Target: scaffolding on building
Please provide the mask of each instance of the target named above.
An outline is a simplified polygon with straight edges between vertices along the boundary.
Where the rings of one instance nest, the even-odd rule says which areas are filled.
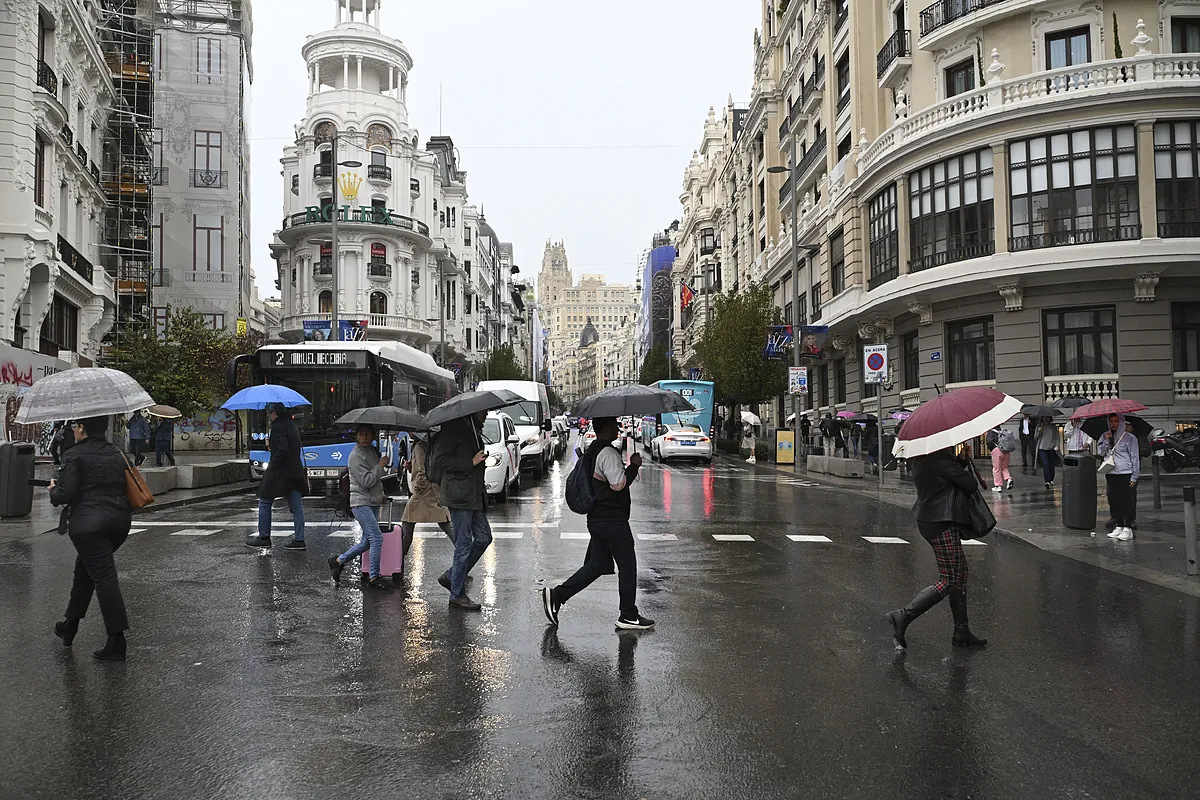
[[[105,138],[101,181],[108,197],[100,255],[101,264],[114,279],[116,315],[113,333],[130,326],[149,324],[151,253],[150,221],[151,199],[153,87],[153,10],[148,0],[104,0],[99,31],[100,44],[116,90]]]

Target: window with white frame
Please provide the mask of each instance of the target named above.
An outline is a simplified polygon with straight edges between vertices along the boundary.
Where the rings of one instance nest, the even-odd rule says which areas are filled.
[[[221,40],[217,38],[199,37],[196,41],[196,79],[198,83],[211,83],[219,81],[222,71],[222,57]]]

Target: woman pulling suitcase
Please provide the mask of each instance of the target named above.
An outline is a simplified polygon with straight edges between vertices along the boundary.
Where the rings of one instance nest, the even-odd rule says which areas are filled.
[[[391,590],[391,584],[380,575],[380,565],[383,546],[383,535],[378,523],[380,507],[385,499],[383,480],[384,469],[388,463],[388,458],[380,455],[373,445],[378,433],[372,425],[358,425],[356,432],[357,445],[351,452],[348,462],[351,512],[362,529],[362,539],[343,554],[330,557],[328,564],[335,584],[339,582],[344,565],[355,557],[369,552],[369,587],[379,590]]]

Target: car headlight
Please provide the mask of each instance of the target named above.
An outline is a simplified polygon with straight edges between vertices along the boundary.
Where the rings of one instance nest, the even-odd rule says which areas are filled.
[[[535,435],[528,438],[522,442],[522,447],[535,445],[540,442],[540,436]]]
[[[495,467],[500,465],[502,459],[500,454],[496,453],[488,456],[486,460],[486,467]]]

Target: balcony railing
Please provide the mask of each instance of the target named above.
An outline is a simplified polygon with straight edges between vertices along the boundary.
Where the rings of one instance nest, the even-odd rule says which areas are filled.
[[[1141,225],[1123,225],[1103,228],[1089,228],[1049,232],[1018,237],[1010,237],[1009,248],[1012,252],[1074,245],[1141,240]]]
[[[57,75],[50,65],[42,61],[37,61],[36,85],[43,89],[57,98],[59,84]]]
[[[152,270],[150,277],[151,285],[155,287],[162,287],[170,285],[170,271],[160,268]]]
[[[82,141],[78,141],[75,145],[77,155],[84,165],[88,164],[88,156],[87,151]]]
[[[314,277],[332,277],[333,272],[332,261],[331,259],[321,259],[313,263],[313,273]]]
[[[74,144],[73,132],[69,125],[64,125],[59,134],[69,147]]]
[[[419,196],[421,192],[419,179],[412,178],[414,179],[410,179],[410,193],[414,196]]]
[[[869,290],[873,290],[898,277],[899,273],[899,269],[898,265],[894,265],[889,268],[880,272],[872,273],[868,281],[868,286]]]
[[[815,164],[817,160],[823,158],[827,149],[827,130],[822,130],[814,140],[811,146],[800,161],[796,169],[796,174],[800,176],[806,175],[808,170]]]
[[[806,109],[811,102],[819,100],[823,92],[825,81],[826,61],[822,58],[818,63],[816,70],[805,83],[802,92],[802,108]]]
[[[1096,400],[1115,398],[1119,396],[1119,376],[1115,374],[1081,374],[1079,375],[1049,376],[1044,377],[1045,397],[1046,402],[1052,402],[1068,396],[1081,396]]]
[[[835,35],[848,20],[849,16],[849,3],[843,4],[837,0],[835,0],[834,30]]]
[[[151,183],[155,186],[161,186],[168,185],[169,177],[169,167],[153,167],[151,170]]]
[[[392,276],[392,265],[385,262],[375,261],[368,262],[368,277],[375,278],[390,279]]]
[[[917,272],[961,261],[993,255],[995,251],[995,240],[991,241],[959,246],[945,251],[924,255],[913,254],[910,259],[910,272]]]
[[[429,228],[426,223],[382,209],[362,208],[350,208],[349,215],[339,208],[339,222],[355,224],[365,224],[380,225],[412,231],[426,237],[429,237]],[[299,212],[283,219],[282,226],[284,230],[310,224],[330,224],[320,213]]]
[[[1160,221],[1158,224],[1158,234],[1160,238],[1200,237],[1200,221],[1176,221],[1166,222]]]
[[[922,10],[920,14],[920,34],[924,36],[956,21],[971,15],[978,10],[1008,2],[1010,0],[940,0]]]
[[[392,181],[392,172],[391,168],[385,165],[378,165],[372,164],[367,166],[367,175],[368,179]]]
[[[326,179],[327,180],[332,179],[333,173],[333,165],[330,163],[317,163],[313,169],[313,176],[314,180]]]
[[[912,56],[910,30],[897,30],[886,42],[877,55],[877,78],[882,79],[887,70],[898,58]]]
[[[197,188],[211,188],[216,189],[227,188],[227,171],[192,169],[190,172],[190,177],[189,186]]]
[[[1184,399],[1200,400],[1200,372],[1174,372],[1174,393],[1176,401]]]
[[[94,270],[93,264],[81,253],[72,246],[63,236],[59,235],[57,241],[60,260],[89,283],[93,282]]]
[[[89,164],[89,171],[94,180],[98,183],[100,183],[101,177],[100,171],[97,165],[93,162]]]
[[[839,95],[836,106],[836,112],[839,114],[846,109],[850,101],[851,93],[847,87],[845,91],[842,91]]]

